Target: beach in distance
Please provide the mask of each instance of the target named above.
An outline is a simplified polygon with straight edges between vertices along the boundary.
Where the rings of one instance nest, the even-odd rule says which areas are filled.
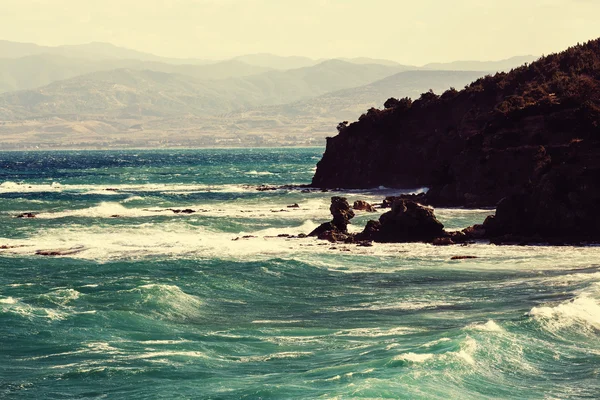
[[[310,184],[325,148],[279,148],[0,152],[0,399],[133,398],[279,399],[283,398],[524,399],[591,399],[600,397],[600,246],[494,245],[484,241],[451,246],[435,246],[424,243],[335,243],[304,236],[330,219],[331,196],[345,197],[351,205],[359,199],[376,206],[373,211],[356,210],[348,230],[354,234],[388,210],[379,207],[385,197],[427,191],[422,186],[403,190],[386,187],[324,191],[299,187]],[[494,209],[435,207],[435,216],[450,233],[481,223]]]

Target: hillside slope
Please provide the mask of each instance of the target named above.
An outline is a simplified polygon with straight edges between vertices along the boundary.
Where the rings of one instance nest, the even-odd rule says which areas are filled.
[[[213,65],[196,66],[151,64],[173,72],[165,72],[152,70],[122,69],[99,71],[52,83],[38,89],[5,93],[0,96],[0,117],[9,120],[76,114],[80,117],[90,115],[119,116],[123,114],[150,115],[160,116],[192,114],[203,115],[207,114],[216,115],[253,107],[286,103],[316,96],[334,90],[362,85],[395,73],[398,68],[378,65],[360,65],[338,61],[327,61],[312,67],[283,71],[270,71],[245,77],[207,80],[192,75],[206,76]],[[222,63],[213,70],[227,71]],[[131,63],[143,67],[146,63],[138,64]],[[226,65],[240,62],[230,61]]]

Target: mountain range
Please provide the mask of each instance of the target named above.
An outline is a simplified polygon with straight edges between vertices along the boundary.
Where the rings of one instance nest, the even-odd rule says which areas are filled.
[[[403,65],[393,61],[364,58],[318,60],[302,57],[284,57],[268,54],[245,55],[222,61],[166,58],[102,43],[72,46],[51,47],[0,41],[0,133],[5,147],[11,148],[26,145],[82,147],[114,143],[139,146],[152,145],[159,136],[161,143],[196,145],[211,145],[229,142],[247,144],[314,144],[330,133],[339,120],[353,119],[369,108],[380,106],[389,97],[415,97],[428,90],[442,91],[451,86],[461,87],[478,77],[502,69],[509,69],[535,57],[528,56],[493,62],[460,62],[448,64],[431,64],[421,67]]]

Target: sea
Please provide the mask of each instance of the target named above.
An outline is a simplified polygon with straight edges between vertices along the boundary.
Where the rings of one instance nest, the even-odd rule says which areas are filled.
[[[600,398],[600,247],[498,246],[483,243],[441,247],[424,244],[376,244],[366,247],[296,237],[331,219],[329,208],[331,195],[379,204],[386,195],[423,191],[427,188],[309,191],[296,187],[259,191],[256,187],[309,184],[324,148],[224,149],[0,152],[0,399],[595,399]],[[449,231],[481,223],[494,210],[439,209],[434,212]],[[384,210],[371,213],[359,211],[350,228],[359,232],[369,219],[377,219]],[[477,257],[453,261],[454,256]],[[35,218],[16,218],[28,212]]]

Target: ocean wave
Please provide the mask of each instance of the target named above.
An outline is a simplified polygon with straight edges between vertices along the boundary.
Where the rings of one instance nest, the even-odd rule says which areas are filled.
[[[18,300],[12,297],[7,297],[3,298],[0,298],[0,304],[16,304]]]
[[[29,320],[40,319],[51,321],[58,321],[66,319],[71,313],[64,310],[59,310],[51,308],[38,307],[25,303],[20,300],[9,297],[0,302],[0,313],[16,315]]]
[[[600,292],[600,284],[596,283],[590,290],[581,293],[574,298],[554,306],[543,306],[531,308],[529,315],[539,322],[546,329],[551,332],[556,333],[568,328],[576,328],[587,333],[597,333],[600,329]]]
[[[135,302],[137,308],[177,321],[198,318],[201,314],[203,302],[195,296],[186,293],[177,286],[173,285],[159,284],[147,284],[128,291],[131,293],[139,294],[140,299]]]
[[[45,300],[49,302],[60,306],[64,306],[70,302],[77,299],[81,296],[81,293],[73,289],[58,289],[48,293],[40,295],[40,299]]]
[[[504,329],[500,326],[494,321],[490,320],[485,323],[481,324],[472,324],[470,325],[465,329],[470,330],[489,332],[504,332]]]

